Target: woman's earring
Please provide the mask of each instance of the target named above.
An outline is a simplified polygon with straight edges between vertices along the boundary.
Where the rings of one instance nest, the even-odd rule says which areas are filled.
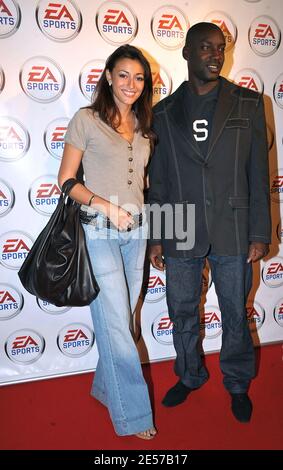
[[[112,81],[110,80],[108,82],[110,88],[112,85]]]

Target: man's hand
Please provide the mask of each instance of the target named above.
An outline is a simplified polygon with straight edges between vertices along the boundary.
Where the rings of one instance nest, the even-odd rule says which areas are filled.
[[[261,259],[267,255],[269,251],[269,245],[261,242],[251,242],[250,246],[249,247],[249,251],[247,261],[247,263],[254,262],[255,262]]]
[[[149,258],[152,265],[152,266],[158,270],[164,271],[165,267],[162,254],[163,252],[161,243],[156,245],[151,245],[149,248]]]

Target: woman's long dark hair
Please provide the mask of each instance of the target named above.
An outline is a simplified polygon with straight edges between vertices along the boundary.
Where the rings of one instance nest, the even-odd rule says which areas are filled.
[[[126,58],[139,61],[144,70],[144,88],[140,96],[133,105],[133,110],[137,118],[138,123],[136,131],[141,131],[143,137],[150,139],[151,150],[155,141],[155,135],[151,129],[152,125],[152,78],[150,66],[148,61],[139,49],[130,45],[123,45],[116,49],[108,58],[103,72],[97,84],[92,104],[88,107],[99,114],[100,119],[116,130],[121,123],[121,115],[113,97],[112,87],[109,86],[106,76],[106,69],[111,73],[118,61]]]

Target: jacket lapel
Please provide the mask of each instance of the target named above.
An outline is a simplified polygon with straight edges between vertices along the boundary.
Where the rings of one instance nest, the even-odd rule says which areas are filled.
[[[211,132],[211,136],[209,142],[209,146],[205,161],[208,161],[212,154],[213,149],[225,126],[226,122],[233,110],[237,102],[237,97],[233,93],[233,89],[230,84],[227,80],[221,77],[221,87],[213,119],[212,127]]]
[[[174,126],[174,128],[178,127],[178,131],[182,133],[182,138],[186,141],[193,151],[194,152],[190,152],[190,156],[200,164],[200,161],[195,154],[197,154],[203,162],[203,156],[200,151],[195,141],[189,128],[188,117],[186,107],[187,102],[185,86],[186,87],[188,82],[184,82],[179,88],[176,92],[174,99],[171,102],[166,109],[167,109],[167,114],[170,121]]]

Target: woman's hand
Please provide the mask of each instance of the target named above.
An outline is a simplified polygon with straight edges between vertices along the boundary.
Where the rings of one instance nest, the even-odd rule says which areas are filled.
[[[119,229],[117,230],[126,231],[131,228],[134,223],[134,220],[131,214],[119,206],[111,203],[109,205],[109,210],[107,214],[108,218],[112,221],[111,222]]]

